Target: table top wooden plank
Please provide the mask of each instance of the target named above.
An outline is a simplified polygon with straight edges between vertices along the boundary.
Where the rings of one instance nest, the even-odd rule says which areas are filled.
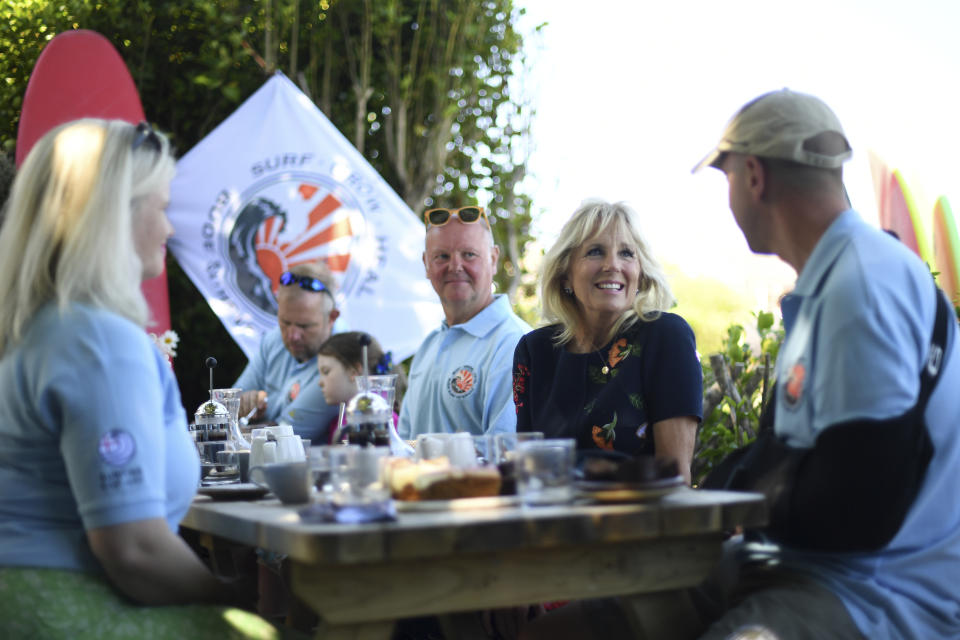
[[[603,542],[620,542],[721,533],[737,526],[762,526],[768,518],[762,494],[685,489],[651,502],[630,504],[576,504],[530,508],[514,507],[468,511],[399,513],[396,522],[361,524],[308,524],[301,521],[296,507],[285,506],[274,500],[250,502],[213,502],[204,498],[195,500],[182,526],[285,554],[301,562],[316,564],[350,564],[395,559],[419,559],[460,554],[557,547]]]

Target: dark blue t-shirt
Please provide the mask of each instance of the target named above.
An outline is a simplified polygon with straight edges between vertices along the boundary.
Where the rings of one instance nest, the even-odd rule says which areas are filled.
[[[553,341],[560,331],[559,324],[541,328],[523,336],[515,351],[513,372],[518,431],[541,431],[548,437],[576,438],[578,449],[600,448],[613,449],[634,455],[653,454],[655,449],[653,424],[669,418],[691,416],[702,419],[702,371],[696,351],[694,334],[687,323],[678,315],[663,312],[656,320],[638,321],[620,333],[601,350],[583,354],[573,353]]]

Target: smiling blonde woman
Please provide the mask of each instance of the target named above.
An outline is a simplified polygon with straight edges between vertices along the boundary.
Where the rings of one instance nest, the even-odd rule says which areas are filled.
[[[541,280],[543,315],[550,324],[525,335],[516,347],[513,372],[518,431],[542,431],[549,437],[575,437],[579,449],[603,449],[620,451],[631,455],[650,454],[675,460],[682,475],[689,481],[696,427],[702,416],[702,373],[696,352],[694,334],[683,318],[665,311],[675,302],[661,268],[640,231],[636,213],[626,205],[595,200],[585,202],[564,226],[555,245],[546,254]]]

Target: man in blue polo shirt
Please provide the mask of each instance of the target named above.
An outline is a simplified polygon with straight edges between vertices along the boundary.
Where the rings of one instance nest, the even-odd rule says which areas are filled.
[[[480,207],[466,207],[458,210],[434,209],[424,213],[428,227],[423,260],[428,278],[440,298],[445,317],[440,327],[427,336],[414,357],[398,426],[399,436],[411,440],[421,433],[466,431],[475,434],[516,431],[516,416],[512,404],[512,364],[513,352],[520,337],[531,328],[512,312],[508,296],[492,294],[492,283],[499,255],[486,215]]]
[[[761,96],[741,109],[728,126],[720,143],[698,166],[718,167],[728,179],[730,207],[753,252],[778,255],[799,273],[794,291],[781,302],[787,338],[778,355],[774,432],[784,443],[805,452],[805,461],[834,461],[818,474],[821,481],[794,488],[792,509],[801,496],[821,510],[818,523],[797,523],[778,544],[768,545],[764,564],[741,567],[738,589],[721,617],[703,638],[737,637],[747,629],[767,632],[778,638],[960,638],[960,599],[956,594],[956,576],[960,574],[960,496],[955,480],[960,458],[960,362],[956,319],[950,309],[944,351],[931,347],[938,294],[926,265],[894,238],[864,223],[848,205],[840,165],[852,155],[841,125],[829,107],[813,96],[782,90]],[[921,420],[902,418],[917,402],[923,370],[940,375]],[[826,527],[844,521],[831,540],[799,532],[809,525]],[[869,482],[823,482],[834,477],[874,479]],[[891,438],[896,431],[918,434],[915,438]]]
[[[278,327],[263,335],[260,347],[233,386],[242,389],[240,413],[243,415],[258,407],[254,420],[274,423],[285,422],[292,425],[296,434],[306,438],[317,438],[337,415],[338,407],[328,405],[317,382],[318,374],[316,356],[320,347],[331,335],[334,322],[339,315],[334,298],[336,287],[332,274],[325,264],[318,262],[298,264],[282,275],[277,293],[278,313]]]

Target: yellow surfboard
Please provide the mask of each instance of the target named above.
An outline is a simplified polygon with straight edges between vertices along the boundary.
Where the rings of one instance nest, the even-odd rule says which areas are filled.
[[[945,196],[941,196],[935,203],[933,217],[933,246],[935,270],[939,272],[938,283],[951,299],[956,302],[960,296],[960,237],[958,237],[957,227],[948,201]]]

